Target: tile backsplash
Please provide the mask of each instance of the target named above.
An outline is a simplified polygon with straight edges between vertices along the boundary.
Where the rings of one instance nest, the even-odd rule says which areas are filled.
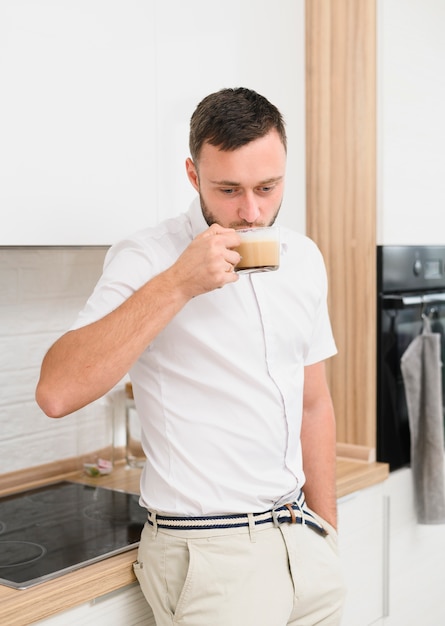
[[[62,419],[51,419],[46,417],[35,402],[34,395],[43,356],[54,341],[71,325],[90,294],[101,272],[106,248],[24,248],[0,248],[0,474],[11,472],[72,457],[82,457],[91,446],[99,447],[109,439],[109,426],[115,407],[113,392],[87,407]]]

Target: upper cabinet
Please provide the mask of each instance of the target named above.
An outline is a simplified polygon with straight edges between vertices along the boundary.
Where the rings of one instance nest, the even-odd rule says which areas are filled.
[[[445,91],[445,39],[443,35],[445,20],[445,2],[434,0],[378,0],[378,166],[377,171],[378,189],[377,200],[378,214],[377,243],[388,245],[416,245],[443,244],[445,240],[445,118],[444,113]]]
[[[34,245],[109,244],[122,233],[147,223],[155,216],[156,192],[152,184],[155,177],[155,59],[153,3],[148,0],[114,1],[101,0],[48,2],[41,0],[24,3],[13,0],[2,0],[0,7],[0,83],[3,89],[0,104],[0,204],[2,219],[0,245]]]
[[[223,87],[245,86],[258,90],[279,106],[286,117],[289,140],[289,173],[282,220],[303,231],[305,224],[304,113],[304,0],[279,0],[280,29],[270,28],[270,2],[258,0],[254,11],[235,0],[227,0],[215,19],[214,6],[206,0],[173,1],[145,0],[32,1],[24,4],[13,0],[2,0],[0,7],[0,83],[3,87],[0,102],[0,209],[2,217],[0,245],[109,245],[127,234],[187,209],[194,192],[186,177],[184,164],[188,154],[188,123],[195,106],[204,95]]]

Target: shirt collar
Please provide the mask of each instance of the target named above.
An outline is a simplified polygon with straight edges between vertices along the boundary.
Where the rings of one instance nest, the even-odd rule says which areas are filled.
[[[189,220],[191,227],[192,233],[193,239],[199,234],[203,232],[208,228],[208,224],[205,220],[203,215],[199,197],[196,197],[191,204],[187,212],[187,216]]]

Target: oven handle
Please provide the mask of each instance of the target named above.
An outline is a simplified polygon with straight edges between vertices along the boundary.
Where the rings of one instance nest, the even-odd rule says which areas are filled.
[[[384,308],[393,308],[395,307],[400,308],[404,306],[410,306],[422,304],[429,304],[438,302],[445,302],[445,292],[437,292],[439,293],[434,293],[419,295],[411,295],[389,294],[383,295]]]

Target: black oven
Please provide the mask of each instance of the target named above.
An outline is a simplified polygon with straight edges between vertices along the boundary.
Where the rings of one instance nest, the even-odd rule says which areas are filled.
[[[377,460],[389,463],[391,471],[410,464],[410,431],[403,379],[400,364],[401,357],[413,339],[423,330],[423,315],[428,316],[431,321],[431,330],[441,334],[442,364],[445,358],[445,245],[443,246],[377,246],[377,280],[378,284],[377,311]],[[445,389],[445,375],[443,366],[442,371],[442,390]]]

